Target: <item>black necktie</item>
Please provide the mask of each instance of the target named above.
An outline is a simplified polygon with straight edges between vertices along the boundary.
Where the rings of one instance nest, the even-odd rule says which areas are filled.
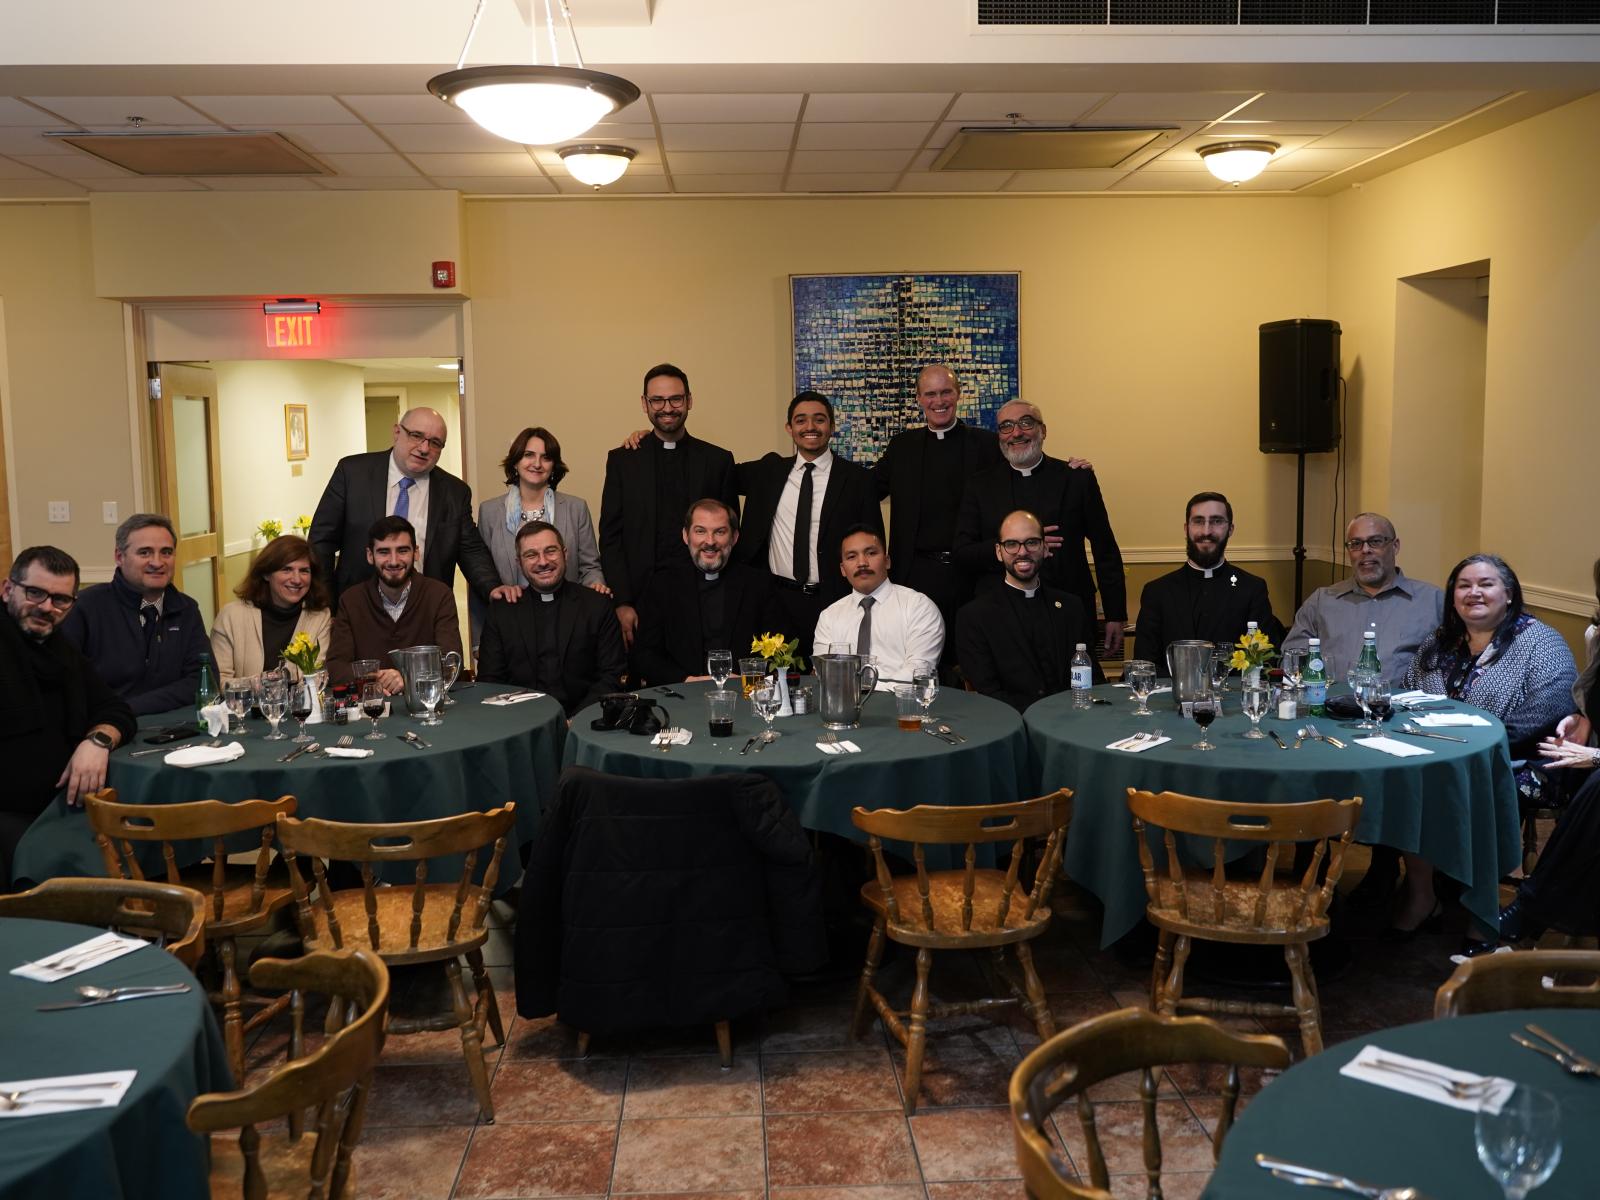
[[[802,586],[809,582],[811,513],[813,501],[813,481],[814,463],[804,463],[803,477],[800,486],[794,526],[793,557],[793,579]]]
[[[875,597],[867,596],[861,600],[860,605],[862,615],[858,629],[856,654],[864,659],[871,655],[872,629],[872,608],[875,603]]]

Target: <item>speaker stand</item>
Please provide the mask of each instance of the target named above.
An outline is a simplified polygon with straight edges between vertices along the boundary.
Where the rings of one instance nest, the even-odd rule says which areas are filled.
[[[1307,552],[1304,543],[1305,499],[1305,477],[1306,455],[1303,451],[1297,454],[1297,489],[1296,542],[1293,550],[1295,565],[1294,592],[1294,609],[1297,613],[1303,600],[1304,568]]]

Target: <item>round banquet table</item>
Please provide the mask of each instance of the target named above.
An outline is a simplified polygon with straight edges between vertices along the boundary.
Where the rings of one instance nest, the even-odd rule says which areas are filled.
[[[1600,1083],[1568,1075],[1552,1060],[1514,1044],[1509,1036],[1531,1020],[1588,1056],[1600,1059],[1600,1012],[1589,1010],[1531,1010],[1470,1015],[1403,1026],[1344,1041],[1292,1067],[1253,1098],[1227,1136],[1219,1163],[1203,1196],[1211,1200],[1306,1200],[1311,1195],[1335,1195],[1275,1178],[1253,1163],[1257,1153],[1387,1187],[1414,1186],[1433,1200],[1501,1200],[1503,1192],[1477,1160],[1473,1113],[1340,1075],[1338,1071],[1370,1042],[1386,1050],[1477,1073],[1502,1077],[1545,1090],[1556,1098],[1561,1111],[1562,1157],[1550,1179],[1532,1194],[1542,1199],[1593,1195],[1600,1164]]]
[[[361,740],[372,723],[308,726],[308,732],[325,745],[347,733],[355,738],[353,746],[376,751],[370,759],[344,759],[303,756],[288,764],[277,760],[297,747],[290,741],[265,742],[270,725],[259,717],[246,721],[246,733],[231,738],[245,746],[245,756],[226,763],[188,768],[169,766],[159,754],[131,758],[130,751],[148,748],[139,737],[111,754],[107,782],[126,803],[169,803],[204,799],[237,800],[295,795],[298,815],[354,822],[407,822],[487,810],[512,800],[517,804],[515,835],[519,845],[531,842],[537,834],[544,801],[554,796],[567,724],[560,705],[548,696],[500,707],[481,703],[485,697],[521,689],[479,683],[458,691],[440,726],[425,727],[399,705],[378,725],[387,738],[373,743]],[[18,847],[13,874],[19,880],[39,880],[64,875],[104,875],[104,863],[81,809],[69,809],[59,795],[31,826]],[[192,711],[141,717],[142,731],[192,721]],[[430,878],[448,880],[459,876],[459,867],[437,859],[430,867]],[[199,859],[211,849],[194,842],[180,858],[180,866]],[[504,885],[516,882],[517,868],[509,853],[500,875]],[[399,737],[407,729],[417,732],[430,748],[416,749]],[[147,844],[147,867],[159,867],[159,846]],[[249,849],[251,838],[245,834],[229,851]],[[293,735],[296,726],[287,717],[281,726]]]
[[[816,746],[824,731],[818,714],[778,718],[772,726],[783,736],[763,749],[742,755],[739,750],[764,727],[746,700],[738,702],[732,737],[715,739],[708,733],[705,694],[713,688],[709,683],[673,684],[685,699],[665,697],[655,688],[640,694],[666,707],[675,725],[693,730],[693,741],[664,753],[647,738],[621,730],[598,732],[589,728],[600,709],[596,705],[575,714],[566,744],[565,763],[636,778],[678,779],[721,772],[751,771],[768,776],[778,785],[806,828],[864,840],[850,820],[854,806],[906,808],[923,803],[973,805],[1008,802],[1025,798],[1026,762],[1021,718],[1012,707],[983,696],[954,690],[942,691],[930,710],[968,740],[958,745],[897,727],[892,694],[877,692],[864,705],[860,728],[837,734],[862,748],[859,754],[826,755]]]
[[[8,974],[13,967],[52,954],[102,933],[101,929],[59,922],[7,918],[0,925],[0,1005],[0,1080],[9,1081],[130,1069],[138,1072],[119,1106],[0,1120],[0,1195],[12,1200],[60,1200],[65,1197],[119,1197],[125,1200],[201,1200],[209,1195],[206,1140],[188,1130],[184,1118],[190,1102],[201,1093],[234,1089],[225,1047],[203,990],[188,970],[168,953],[151,945],[50,984]],[[162,985],[181,982],[193,984],[191,992],[94,1006],[79,1011],[37,1012],[38,1005],[73,1000],[76,986]]]
[[[1133,717],[1134,700],[1127,689],[1104,684],[1093,692],[1111,703],[1075,711],[1069,692],[1039,700],[1025,713],[1034,782],[1041,791],[1065,786],[1074,789],[1075,802],[1064,865],[1069,876],[1095,894],[1105,906],[1102,945],[1109,945],[1138,924],[1147,902],[1125,793],[1129,787],[1235,801],[1279,803],[1357,796],[1364,798],[1356,839],[1418,853],[1465,886],[1461,903],[1489,931],[1498,923],[1498,879],[1521,859],[1517,794],[1502,723],[1479,710],[1455,702],[1429,711],[1479,713],[1491,724],[1438,730],[1466,740],[1461,743],[1394,735],[1394,739],[1433,753],[1401,758],[1355,744],[1356,733],[1333,718],[1314,718],[1320,731],[1347,743],[1344,750],[1308,739],[1299,750],[1281,750],[1271,739],[1249,740],[1237,690],[1224,695],[1224,713],[1210,726],[1211,753],[1189,749],[1199,738],[1199,727],[1176,712],[1168,692],[1150,698],[1155,717]],[[1171,742],[1137,753],[1108,750],[1107,744],[1140,730],[1161,728]],[[1276,730],[1292,748],[1297,723],[1265,718],[1261,728]]]

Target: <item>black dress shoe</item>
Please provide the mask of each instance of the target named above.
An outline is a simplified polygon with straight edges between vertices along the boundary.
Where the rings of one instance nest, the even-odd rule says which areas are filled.
[[[1491,953],[1498,948],[1498,942],[1477,940],[1469,937],[1464,939],[1457,953],[1461,956],[1469,959]]]
[[[1522,905],[1522,899],[1520,895],[1499,911],[1499,928],[1501,940],[1508,942],[1519,942],[1525,940],[1537,940],[1545,930],[1535,922],[1529,919]]]

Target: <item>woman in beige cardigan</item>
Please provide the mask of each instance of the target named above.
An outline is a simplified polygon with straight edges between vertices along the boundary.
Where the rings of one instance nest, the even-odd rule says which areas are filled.
[[[295,635],[304,632],[319,643],[325,655],[330,641],[332,618],[327,587],[308,541],[287,534],[271,541],[254,560],[245,579],[234,589],[238,599],[227,604],[216,614],[211,635],[213,656],[222,682],[237,679],[254,680],[263,670],[278,667],[281,653]]]

